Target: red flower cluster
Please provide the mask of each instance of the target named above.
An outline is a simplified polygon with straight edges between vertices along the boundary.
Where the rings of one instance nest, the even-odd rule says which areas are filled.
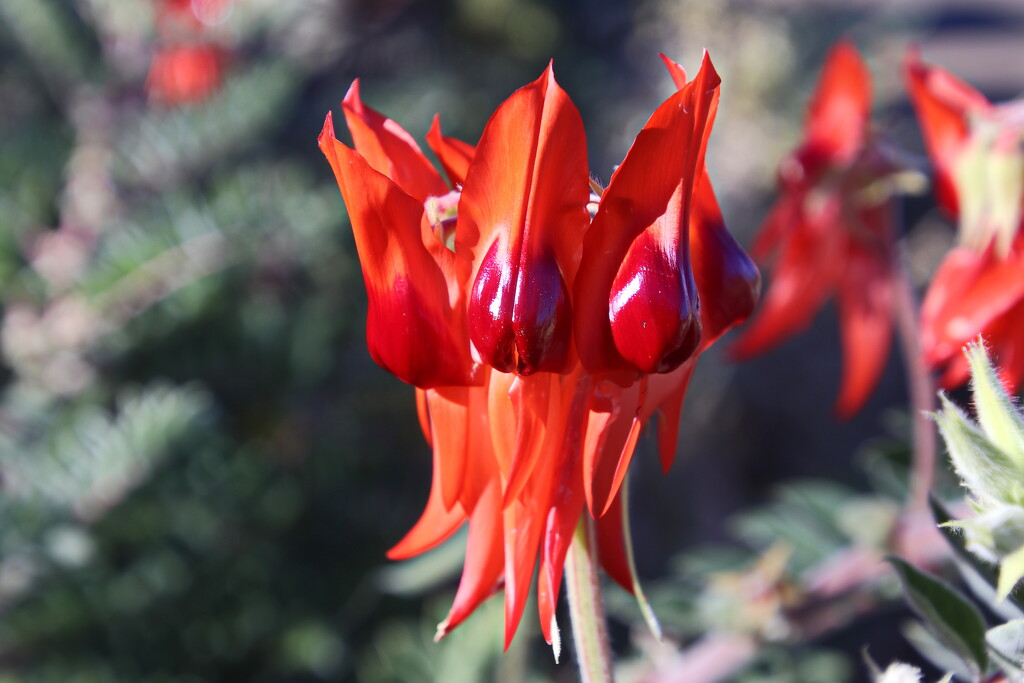
[[[226,14],[230,7],[231,0],[158,0],[156,23],[160,43],[153,57],[145,86],[151,98],[169,105],[177,105],[201,102],[217,91],[222,83],[227,56],[225,48],[209,37],[209,27],[219,22]]]
[[[751,250],[757,260],[774,262],[773,278],[760,311],[731,351],[740,360],[763,352],[805,328],[831,294],[837,296],[844,361],[842,384],[835,411],[845,418],[859,410],[878,382],[890,350],[893,326],[892,213],[887,178],[898,169],[891,156],[870,132],[871,88],[867,67],[853,45],[842,41],[832,49],[811,102],[802,144],[779,165],[779,182],[782,194],[766,220]]]
[[[976,90],[943,69],[924,64],[913,50],[906,61],[906,80],[935,168],[938,199],[943,208],[960,221],[960,243],[947,255],[934,278],[922,305],[922,340],[927,363],[942,372],[940,383],[949,389],[967,381],[970,371],[961,348],[981,334],[992,348],[1010,392],[1024,380],[1024,242],[1024,233],[1021,229],[1024,194],[1024,101],[995,106]]]
[[[751,312],[760,290],[757,269],[725,229],[704,165],[706,143],[717,106],[720,79],[707,57],[692,82],[678,65],[666,60],[679,89],[654,112],[604,190],[590,182],[584,130],[580,115],[548,67],[539,79],[515,92],[492,114],[476,147],[443,135],[436,117],[426,139],[450,181],[446,183],[406,130],[361,102],[357,81],[341,103],[355,150],[336,140],[330,113],[318,142],[336,175],[350,217],[369,299],[367,341],[373,359],[415,388],[423,430],[433,450],[433,482],[425,512],[410,532],[388,554],[395,559],[410,557],[438,545],[469,520],[465,567],[455,600],[439,636],[456,626],[495,590],[504,585],[506,644],[516,631],[537,561],[540,622],[546,639],[551,642],[564,561],[575,528],[585,513],[596,518],[600,562],[609,574],[628,589],[633,582],[626,550],[621,487],[641,429],[657,414],[662,463],[667,468],[673,459],[684,392],[699,354]]]

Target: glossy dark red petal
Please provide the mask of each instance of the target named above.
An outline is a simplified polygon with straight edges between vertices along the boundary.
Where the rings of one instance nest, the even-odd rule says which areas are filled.
[[[746,319],[752,314],[760,296],[761,284],[760,273],[753,261],[732,236],[726,227],[709,178],[705,171],[696,184],[690,220],[690,253],[695,282],[701,299],[702,349],[707,349],[723,334]]]
[[[588,224],[589,188],[585,137],[579,112],[556,83],[550,66],[538,80],[520,89],[500,106],[485,128],[468,171],[460,203],[456,236],[456,251],[471,263],[471,288],[468,309],[471,339],[480,356],[499,369],[527,374],[541,370],[559,372],[569,366],[571,345],[571,306],[569,291],[579,261],[582,235]]]
[[[589,372],[672,370],[685,360],[699,321],[690,267],[688,230],[691,194],[720,81],[707,56],[696,78],[663,103],[650,118],[610,181],[584,242],[584,254],[574,288],[574,322],[580,359]],[[653,285],[639,287],[649,277]],[[656,317],[662,308],[668,311],[664,317]],[[648,355],[659,353],[663,356],[651,360]],[[670,290],[660,285],[672,281]],[[634,358],[623,357],[623,350]]]

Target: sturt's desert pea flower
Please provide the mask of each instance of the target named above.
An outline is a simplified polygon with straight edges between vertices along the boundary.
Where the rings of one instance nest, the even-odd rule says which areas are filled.
[[[653,113],[605,189],[590,180],[582,118],[549,66],[538,79],[515,92],[494,112],[475,146],[444,135],[436,117],[426,138],[448,181],[403,128],[364,104],[356,81],[341,104],[355,149],[337,141],[329,113],[318,143],[333,168],[349,213],[369,300],[367,338],[371,355],[383,367],[415,387],[422,430],[433,451],[433,481],[425,511],[412,529],[388,554],[393,560],[411,557],[439,545],[467,521],[469,529],[464,570],[451,611],[438,630],[439,638],[459,624],[487,597],[504,587],[506,645],[515,633],[538,562],[538,604],[543,635],[550,644],[557,636],[555,614],[567,551],[582,515],[595,519],[599,559],[606,572],[630,591],[635,586],[621,486],[641,430],[657,414],[662,463],[668,467],[675,452],[683,396],[699,353],[751,313],[759,292],[758,270],[725,229],[704,164],[704,152],[718,100],[720,80],[707,56],[692,81],[670,61],[679,89]]]
[[[773,276],[761,310],[731,350],[741,360],[764,352],[805,328],[831,295],[836,295],[843,352],[842,384],[835,408],[838,415],[845,418],[860,410],[879,380],[889,354],[893,333],[894,271],[892,257],[893,230],[892,199],[895,175],[900,170],[891,152],[873,135],[870,125],[872,102],[870,75],[856,48],[846,41],[832,47],[809,107],[802,144],[780,164],[779,179],[781,194],[764,223],[751,251],[757,260],[772,264]]]
[[[959,221],[959,241],[940,265],[922,305],[922,342],[927,362],[941,373],[941,385],[950,389],[965,382],[970,373],[961,348],[980,334],[985,338],[997,360],[1005,382],[1011,390],[1024,380],[1024,279],[1024,237],[1021,230],[1024,195],[1024,100],[994,106],[979,92],[940,67],[925,64],[915,49],[906,58],[905,76],[934,168],[939,202],[948,213]]]

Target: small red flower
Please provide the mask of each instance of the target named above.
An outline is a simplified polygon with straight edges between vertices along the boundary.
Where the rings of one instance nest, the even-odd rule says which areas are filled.
[[[223,50],[215,45],[197,44],[178,44],[159,49],[153,57],[146,83],[147,91],[152,98],[166,104],[175,105],[196,103],[204,100],[219,89],[223,78],[225,56]]]
[[[426,138],[452,184],[447,183],[401,126],[363,104],[355,83],[342,104],[355,150],[336,140],[330,113],[318,142],[333,168],[348,209],[369,298],[367,337],[373,359],[416,388],[421,425],[433,452],[433,481],[426,509],[417,524],[388,554],[395,560],[419,554],[441,543],[466,521],[470,524],[465,566],[452,609],[438,630],[439,637],[455,627],[494,591],[504,586],[507,645],[521,617],[532,577],[539,562],[538,603],[543,636],[551,643],[565,557],[581,514],[596,518],[601,562],[611,576],[631,590],[633,583],[626,551],[621,485],[641,429],[657,413],[663,465],[671,464],[685,389],[699,353],[751,312],[760,287],[757,269],[726,231],[702,162],[717,101],[719,79],[707,57],[699,73],[654,113],[600,197],[591,196],[584,129],[578,112],[548,67],[539,79],[515,92],[491,117],[476,147],[443,135],[437,118]]]
[[[940,68],[924,64],[916,51],[909,52],[905,68],[908,87],[923,130],[928,151],[934,163],[938,196],[942,206],[960,222],[959,243],[947,256],[936,273],[922,305],[922,341],[927,362],[942,372],[940,382],[948,389],[967,381],[970,373],[960,349],[981,334],[992,347],[1010,390],[1024,380],[1024,307],[1024,233],[1021,229],[1024,198],[1024,102],[994,105],[972,87]]]
[[[897,169],[870,131],[871,89],[867,67],[853,45],[843,41],[832,48],[809,108],[803,144],[779,165],[779,178],[782,194],[763,225],[752,249],[755,258],[774,262],[773,279],[760,312],[733,347],[732,354],[741,360],[763,352],[805,328],[832,293],[837,297],[844,362],[841,388],[835,412],[846,418],[861,408],[880,378],[890,350],[893,324],[893,276],[890,258],[893,227],[887,177]]]
[[[152,99],[170,106],[194,104],[205,100],[220,89],[223,81],[228,54],[227,49],[209,36],[209,28],[219,23],[227,16],[233,0],[157,0],[155,23],[160,45],[155,51],[146,80],[146,91]]]

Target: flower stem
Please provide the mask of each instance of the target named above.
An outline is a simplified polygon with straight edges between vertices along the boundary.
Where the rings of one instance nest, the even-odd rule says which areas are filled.
[[[906,369],[913,424],[913,446],[910,485],[906,507],[908,513],[923,513],[927,511],[929,492],[934,483],[937,445],[935,427],[928,414],[935,410],[935,389],[922,353],[918,320],[918,311],[913,292],[907,258],[901,242],[893,245],[893,262],[896,323]]]
[[[614,683],[613,672],[597,563],[593,523],[588,513],[584,511],[577,526],[566,560],[566,582],[574,638],[582,683]]]

